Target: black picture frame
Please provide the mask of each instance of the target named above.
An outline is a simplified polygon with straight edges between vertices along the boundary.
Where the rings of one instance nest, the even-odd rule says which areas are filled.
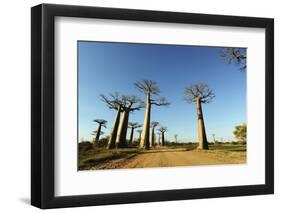
[[[52,208],[84,206],[114,204],[148,202],[220,197],[270,194],[274,193],[274,20],[269,18],[262,18],[231,16],[186,13],[140,10],[94,7],[42,4],[31,8],[31,113],[31,204],[42,209]],[[210,25],[246,27],[255,28],[264,28],[266,33],[265,63],[265,87],[266,91],[265,122],[265,183],[260,185],[231,186],[208,188],[170,190],[104,194],[63,196],[57,197],[54,194],[55,185],[54,156],[55,109],[54,60],[54,21],[57,16],[70,17],[93,18],[153,22]]]

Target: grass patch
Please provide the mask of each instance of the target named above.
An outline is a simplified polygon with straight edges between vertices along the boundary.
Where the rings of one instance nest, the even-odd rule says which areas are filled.
[[[217,150],[227,152],[246,152],[247,148],[246,149],[246,145],[209,145],[209,150]]]
[[[78,166],[79,170],[86,170],[101,163],[102,163],[113,160],[125,158],[131,156],[131,155],[139,152],[139,150],[135,148],[131,148],[119,149],[108,150],[104,148],[96,148],[90,147],[84,148],[87,145],[83,144],[81,145],[79,144],[80,147],[84,147],[79,149],[79,157]]]

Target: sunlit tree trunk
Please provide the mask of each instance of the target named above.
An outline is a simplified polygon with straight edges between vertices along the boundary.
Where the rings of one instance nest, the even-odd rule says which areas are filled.
[[[121,107],[122,106],[119,106],[117,111],[116,114],[116,115],[113,127],[110,138],[109,139],[107,147],[109,149],[115,148],[116,142],[116,140],[118,129],[120,119]]]
[[[141,138],[140,147],[142,148],[149,149],[150,144],[149,143],[149,139],[150,123],[150,116],[151,108],[150,97],[150,93],[148,93],[146,99],[146,109],[145,116],[143,124],[143,128]]]
[[[199,146],[198,144],[198,149],[208,149],[208,142],[207,140],[205,128],[203,116],[201,104],[201,101],[199,97],[196,98],[196,103],[198,119],[198,140]]]
[[[129,112],[127,111],[123,111],[121,121],[119,126],[117,135],[116,146],[119,148],[123,148],[127,146],[126,138],[128,125],[129,116]]]

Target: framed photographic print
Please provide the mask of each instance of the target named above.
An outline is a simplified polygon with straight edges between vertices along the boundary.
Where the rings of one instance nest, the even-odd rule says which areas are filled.
[[[229,16],[93,7],[43,4],[31,8],[32,68],[32,111],[31,204],[41,208],[51,208],[98,205],[161,201],[267,194],[274,193],[274,24],[273,19],[248,17]]]

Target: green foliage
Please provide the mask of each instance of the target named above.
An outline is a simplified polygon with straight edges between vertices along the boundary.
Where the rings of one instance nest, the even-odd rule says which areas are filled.
[[[247,133],[247,126],[244,122],[243,124],[235,126],[235,129],[233,133],[235,136],[239,141],[239,142],[246,143]]]

